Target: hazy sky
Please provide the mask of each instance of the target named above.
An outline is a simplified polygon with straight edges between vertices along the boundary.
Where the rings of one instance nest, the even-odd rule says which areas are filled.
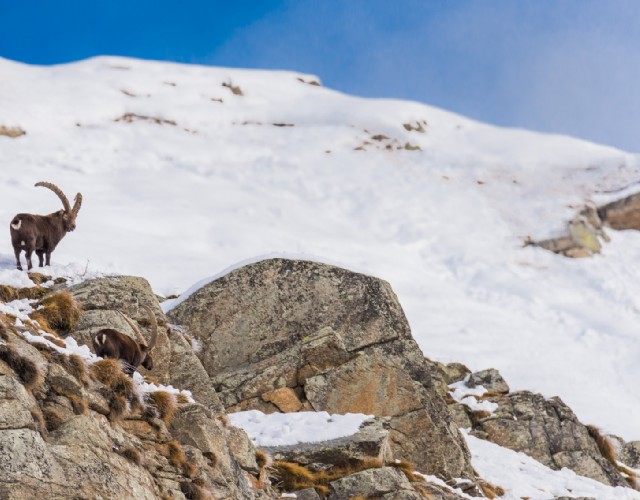
[[[102,1],[0,0],[0,57],[37,64],[52,64],[107,54],[205,64],[255,68],[289,69],[317,74],[327,86],[358,95],[412,99],[435,105],[485,122],[568,134],[640,153],[640,47],[640,0],[345,0],[168,1],[164,0]]]

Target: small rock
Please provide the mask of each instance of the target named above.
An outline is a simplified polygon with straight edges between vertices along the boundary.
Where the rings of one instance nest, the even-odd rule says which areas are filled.
[[[498,370],[492,368],[473,373],[469,379],[467,385],[470,387],[483,386],[487,391],[492,393],[507,394],[510,390],[508,385],[498,371]]]

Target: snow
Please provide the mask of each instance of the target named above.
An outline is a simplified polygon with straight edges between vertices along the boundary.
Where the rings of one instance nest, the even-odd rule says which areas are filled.
[[[487,391],[481,384],[473,388],[467,387],[466,382],[469,378],[468,376],[465,380],[454,383],[447,386],[453,391],[449,392],[454,400],[467,406],[473,411],[486,411],[492,414],[498,409],[498,404],[488,401],[484,401],[478,400],[478,396],[484,395]]]
[[[259,447],[285,446],[308,442],[317,442],[330,440],[355,434],[363,423],[372,416],[360,414],[331,415],[324,411],[318,412],[279,413],[265,414],[257,410],[232,413],[228,415],[230,421],[233,426],[244,429],[254,444]]]
[[[1,195],[0,219],[8,223],[17,212],[49,213],[61,207],[56,195],[32,184],[43,179],[57,184],[72,198],[78,190],[85,196],[76,230],[64,238],[52,256],[53,268],[71,266],[80,280],[94,273],[144,275],[159,294],[191,291],[242,263],[270,255],[315,256],[389,281],[402,304],[417,341],[427,356],[444,362],[459,361],[474,370],[496,367],[514,390],[528,389],[563,398],[581,420],[628,439],[640,439],[640,380],[638,317],[640,310],[640,233],[608,231],[612,239],[599,257],[573,261],[521,244],[527,236],[539,239],[555,235],[585,202],[606,200],[640,187],[640,157],[567,137],[491,127],[426,105],[396,100],[359,98],[299,82],[315,77],[293,73],[202,67],[103,56],[74,64],[46,67],[29,66],[0,59],[0,124],[21,127],[28,133],[16,139],[0,137]],[[0,242],[0,282],[27,287],[24,274],[15,270],[9,235]],[[127,113],[175,121],[176,125],[145,120],[115,121]],[[405,130],[403,124],[426,120],[426,133]],[[245,96],[236,96],[221,84],[230,81],[241,88]],[[422,151],[386,150],[407,143],[420,146]],[[381,134],[390,138],[378,142],[371,137]],[[365,143],[366,152],[353,150]]]
[[[482,478],[505,489],[506,493],[502,498],[506,500],[519,500],[524,497],[533,500],[547,500],[556,496],[583,497],[591,497],[600,500],[625,500],[640,499],[640,492],[628,488],[612,487],[588,478],[576,475],[573,471],[565,468],[558,471],[550,469],[524,454],[507,449],[464,433],[471,452],[473,466]]]

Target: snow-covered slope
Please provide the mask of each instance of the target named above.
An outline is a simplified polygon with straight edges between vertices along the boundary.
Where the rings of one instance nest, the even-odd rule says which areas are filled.
[[[531,389],[562,397],[584,422],[597,424],[628,439],[640,439],[640,324],[639,233],[614,233],[602,256],[574,261],[521,245],[527,234],[539,239],[554,234],[586,199],[601,200],[640,182],[640,159],[623,152],[573,139],[491,127],[419,103],[355,98],[311,84],[313,75],[214,68],[103,57],[63,66],[32,67],[0,59],[0,125],[22,127],[28,134],[16,139],[0,136],[0,217],[7,225],[16,212],[48,213],[61,207],[53,193],[32,184],[43,179],[57,183],[71,197],[80,190],[85,200],[78,218],[78,229],[63,240],[53,256],[54,263],[146,276],[159,294],[177,292],[240,261],[275,252],[317,258],[388,279],[397,293],[425,355],[444,361],[462,361],[473,369],[497,367],[514,389]],[[16,280],[8,231],[0,244],[0,279]],[[222,83],[240,87],[241,96]]]

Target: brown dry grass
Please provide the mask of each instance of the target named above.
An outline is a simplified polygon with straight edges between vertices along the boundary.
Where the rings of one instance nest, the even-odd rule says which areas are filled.
[[[170,423],[177,408],[176,400],[173,394],[171,394],[165,391],[155,391],[147,394],[147,402],[149,403],[157,409],[159,416],[166,424]]]
[[[39,388],[43,381],[43,377],[35,362],[21,355],[12,344],[0,344],[0,360],[6,362],[10,367],[19,377],[27,389],[32,390]]]
[[[16,300],[17,296],[16,289],[7,285],[0,285],[0,302],[10,302]]]
[[[413,483],[418,482],[425,482],[425,479],[421,476],[415,474],[415,465],[411,462],[403,460],[396,462],[392,462],[387,465],[394,467],[403,472],[409,481]]]
[[[123,447],[118,450],[119,454],[128,460],[137,465],[141,465],[142,461],[142,456],[140,452],[136,449],[132,447]]]
[[[33,419],[33,426],[34,430],[38,432],[45,440],[48,434],[46,422],[40,409],[36,406],[30,410],[31,415]]]
[[[68,356],[64,355],[61,358],[61,363],[67,372],[73,376],[86,387],[91,386],[91,380],[87,366],[80,356],[76,354],[72,354]]]
[[[274,484],[280,489],[289,492],[307,488],[314,488],[321,497],[327,496],[329,492],[328,484],[331,482],[351,474],[374,468],[380,468],[385,465],[381,460],[372,457],[359,460],[353,460],[347,463],[334,466],[327,470],[317,472],[312,471],[301,465],[292,462],[280,461],[273,462],[269,467]]]
[[[40,307],[31,317],[53,329],[67,332],[73,329],[77,322],[82,311],[70,293],[66,292],[57,292],[44,297],[38,304]]]
[[[64,348],[66,348],[66,345],[63,340],[56,336],[47,333],[42,337],[59,347]]]
[[[20,299],[32,299],[36,300],[41,298],[49,292],[49,289],[39,286],[19,288],[19,289],[6,285],[0,285],[0,302],[9,302]]]
[[[113,394],[109,402],[109,406],[110,410],[108,417],[109,421],[114,422],[119,420],[125,415],[129,408],[127,401],[123,396],[117,394]]]
[[[41,285],[41,284],[51,280],[52,278],[51,276],[47,275],[37,272],[28,272],[28,277],[33,283],[37,285]]]
[[[178,405],[190,404],[189,397],[183,393],[177,393],[179,394],[175,394],[175,398]]]
[[[59,412],[52,408],[45,408],[43,411],[43,415],[46,425],[47,430],[51,432],[59,428],[65,421]]]
[[[121,365],[117,359],[106,358],[105,359],[97,361],[90,366],[89,370],[95,379],[103,384],[107,387],[112,388],[123,374]]]
[[[269,464],[269,458],[267,454],[264,451],[257,449],[255,455],[256,462],[259,468],[261,468],[261,469]]]
[[[180,484],[181,491],[188,500],[210,500],[214,498],[211,495],[199,485],[194,482],[185,481]]]
[[[505,494],[505,490],[502,487],[494,485],[483,480],[479,481],[479,485],[483,493],[487,498],[492,499],[503,496]]]
[[[613,440],[606,435],[597,427],[593,425],[586,425],[587,429],[590,435],[596,442],[600,454],[610,462],[614,467],[625,475],[625,480],[627,481],[631,488],[637,488],[639,479],[640,479],[633,470],[618,462],[617,450],[613,441]]]

